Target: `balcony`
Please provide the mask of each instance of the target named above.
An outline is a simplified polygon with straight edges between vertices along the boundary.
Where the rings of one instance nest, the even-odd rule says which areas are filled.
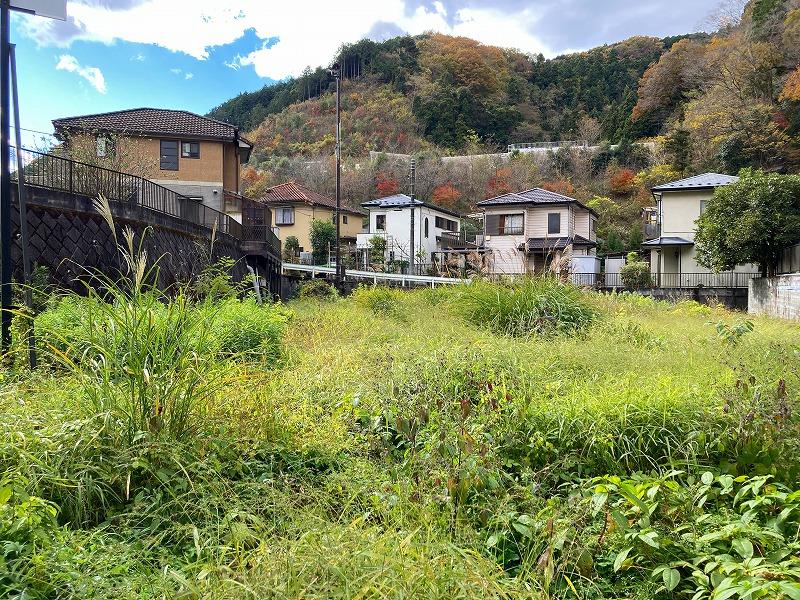
[[[650,240],[655,239],[661,236],[661,227],[659,223],[653,223],[647,222],[643,224],[643,231],[645,240]]]
[[[439,238],[440,245],[443,250],[450,249],[476,249],[483,244],[483,234],[471,233],[464,231],[458,232],[443,232]]]

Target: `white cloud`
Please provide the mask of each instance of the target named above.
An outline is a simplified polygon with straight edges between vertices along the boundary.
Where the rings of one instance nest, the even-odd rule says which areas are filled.
[[[59,61],[56,66],[56,69],[74,73],[86,80],[101,94],[105,94],[107,90],[104,76],[100,69],[95,67],[82,66],[74,56],[66,54],[59,56]]]
[[[140,52],[132,56],[131,56],[130,60],[133,61],[142,62],[146,60],[146,58],[144,54]]]
[[[182,73],[182,69],[178,68],[172,68],[171,67],[170,72],[175,75],[179,75]]]
[[[432,8],[420,6],[413,11],[407,9],[406,0],[351,0],[335,3],[328,0],[306,0],[279,3],[260,0],[144,0],[114,9],[91,0],[70,0],[68,4],[69,22],[65,24],[23,16],[23,31],[43,45],[67,45],[76,39],[95,41],[110,44],[117,40],[156,45],[203,60],[207,59],[211,48],[228,44],[238,39],[250,28],[259,39],[279,38],[270,48],[263,46],[225,63],[231,69],[251,65],[260,76],[277,79],[300,74],[305,66],[327,65],[341,44],[360,40],[378,23],[390,23],[411,34],[433,31],[472,37],[482,42],[519,48],[524,51],[551,54],[538,39],[529,32],[529,26],[538,20],[534,8],[507,12],[491,8],[459,9],[449,21],[443,2],[434,2]]]
[[[188,73],[185,73],[185,79],[187,80],[191,80],[194,76],[194,74],[190,72],[186,72]]]

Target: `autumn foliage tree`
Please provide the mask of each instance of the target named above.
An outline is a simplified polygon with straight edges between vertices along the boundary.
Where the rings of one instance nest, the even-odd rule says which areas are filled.
[[[379,172],[376,174],[375,185],[375,189],[378,197],[383,197],[390,196],[397,193],[399,189],[399,183],[393,175],[385,172]]]
[[[609,184],[612,194],[620,196],[632,193],[636,187],[636,175],[631,169],[619,169],[612,172],[609,180]]]
[[[575,193],[575,187],[569,180],[563,179],[557,179],[555,180],[545,181],[541,187],[548,191],[566,196],[572,197]]]
[[[460,199],[462,195],[460,191],[454,186],[452,182],[446,182],[448,183],[435,187],[432,193],[431,199],[433,203],[446,208],[453,208]]]
[[[486,188],[487,193],[490,197],[497,196],[512,192],[513,188],[509,180],[511,176],[511,169],[507,167],[501,167],[496,170],[494,174],[488,180]]]

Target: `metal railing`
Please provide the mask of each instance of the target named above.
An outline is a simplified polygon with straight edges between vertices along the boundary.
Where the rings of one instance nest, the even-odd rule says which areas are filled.
[[[246,224],[242,226],[242,235],[241,239],[244,241],[252,241],[265,243],[273,249],[276,253],[280,254],[281,245],[281,241],[275,233],[272,227],[265,225],[248,225]]]
[[[38,187],[94,198],[101,194],[110,200],[134,204],[155,212],[169,215],[211,229],[216,225],[217,231],[230,235],[240,240],[255,240],[267,242],[279,251],[280,242],[272,231],[253,230],[245,233],[241,224],[230,216],[202,204],[163,186],[138,176],[72,160],[67,158],[22,148],[25,184],[29,186]],[[17,180],[17,173],[13,172],[11,180]],[[256,238],[249,238],[250,234],[261,236]]]
[[[564,147],[588,147],[588,142],[584,141],[567,140],[565,141],[543,142],[523,143],[508,144],[508,152],[518,151],[548,149],[556,149]]]
[[[458,248],[477,247],[479,242],[478,237],[483,238],[482,234],[470,233],[463,230],[459,232],[443,232],[440,236],[440,240],[442,247],[449,248]]]
[[[717,273],[671,273],[651,274],[649,284],[641,287],[648,288],[696,288],[700,287],[715,288],[747,288],[750,279],[759,275],[756,273],[730,272]],[[598,281],[601,286],[608,288],[626,288],[619,273],[606,273]]]

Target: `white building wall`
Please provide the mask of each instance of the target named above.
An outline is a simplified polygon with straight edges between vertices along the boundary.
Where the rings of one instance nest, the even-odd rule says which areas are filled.
[[[369,209],[369,234],[385,233],[389,241],[387,245],[387,251],[394,251],[396,260],[408,260],[411,243],[411,211],[410,207],[395,209]],[[431,253],[439,251],[437,239],[446,230],[436,227],[436,217],[440,216],[456,223],[456,231],[460,230],[460,222],[458,218],[425,206],[417,206],[414,210],[414,244],[415,254],[421,250],[425,250],[425,257],[421,262],[430,262]],[[378,215],[386,215],[386,227],[384,231],[378,230],[376,224]],[[428,237],[425,236],[425,219],[428,219]]]
[[[665,237],[680,237],[694,242],[696,230],[696,221],[700,217],[703,203],[709,201],[713,196],[714,190],[694,190],[690,191],[668,192],[662,193],[660,205],[661,235]],[[711,273],[711,270],[698,264],[696,260],[696,251],[695,246],[663,247],[661,254],[661,273]],[[755,265],[749,263],[736,266],[732,271],[743,273],[758,273],[760,269]],[[658,251],[654,249],[651,253],[651,272],[658,272]]]

